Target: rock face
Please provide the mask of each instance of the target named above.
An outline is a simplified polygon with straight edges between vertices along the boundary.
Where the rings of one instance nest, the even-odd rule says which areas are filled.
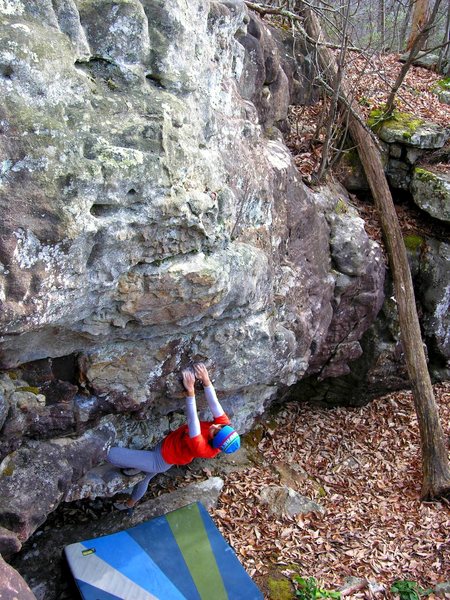
[[[36,598],[18,572],[11,567],[0,557],[0,597],[3,600],[36,600]]]
[[[422,304],[424,308],[423,328],[429,351],[440,359],[441,374],[435,373],[447,379],[447,370],[450,357],[450,272],[449,268],[450,256],[450,245],[436,240],[424,239],[420,248],[421,255],[419,261],[419,266],[416,277],[418,290],[422,299]]]
[[[438,125],[408,118],[401,114],[401,118],[393,118],[383,122],[377,132],[381,140],[390,144],[397,143],[421,149],[432,149],[441,148],[449,138],[448,132],[443,128]]]
[[[350,362],[361,354],[360,338],[374,320],[383,302],[384,267],[379,247],[369,239],[342,189],[311,191],[305,187],[277,128],[285,126],[290,97],[300,98],[301,82],[314,62],[305,54],[295,63],[276,33],[248,14],[243,1],[138,0],[42,2],[12,1],[0,4],[0,88],[3,100],[0,110],[1,141],[5,158],[1,164],[0,299],[2,303],[0,357],[5,373],[0,383],[1,452],[4,459],[0,469],[0,524],[23,542],[94,464],[101,462],[110,443],[149,446],[180,422],[181,394],[178,371],[193,359],[209,360],[216,377],[215,384],[224,406],[238,428],[245,432],[281,390],[313,372],[325,377],[348,372]]]
[[[448,318],[450,307],[448,272],[448,230],[450,203],[450,188],[449,175],[439,166],[448,163],[450,130],[427,123],[410,115],[394,113],[391,119],[379,122],[380,112],[374,111],[369,122],[380,137],[386,174],[391,187],[394,201],[409,202],[411,208],[423,210],[423,218],[429,223],[433,222],[436,239],[411,235],[405,237],[405,244],[408,251],[424,338],[427,346],[430,372],[439,380],[450,378],[450,322]],[[351,363],[348,374],[338,381],[324,381],[318,384],[319,378],[302,380],[296,388],[296,395],[301,398],[305,396],[330,403],[337,402],[365,403],[368,396],[376,396],[387,390],[399,389],[409,383],[405,369],[391,282],[386,281],[386,300],[377,320],[359,339],[363,354]],[[348,150],[341,160],[340,180],[346,188],[365,194],[369,187],[356,152]],[[325,374],[330,367],[329,363],[325,368]]]
[[[434,173],[426,169],[417,167],[414,169],[411,187],[414,201],[420,208],[428,213],[433,217],[450,224],[450,175],[442,173]]]

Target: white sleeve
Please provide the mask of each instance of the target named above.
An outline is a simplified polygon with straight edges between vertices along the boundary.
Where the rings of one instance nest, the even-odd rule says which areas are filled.
[[[222,416],[225,412],[222,407],[218,400],[215,390],[212,384],[211,385],[204,387],[205,396],[209,407],[215,419],[216,418]]]
[[[200,423],[197,412],[195,396],[191,397],[185,397],[186,403],[186,415],[188,427],[189,435],[190,438],[193,438],[197,436],[201,433]]]

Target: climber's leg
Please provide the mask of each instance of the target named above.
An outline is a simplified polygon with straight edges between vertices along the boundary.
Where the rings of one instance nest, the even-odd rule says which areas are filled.
[[[114,447],[109,450],[107,457],[108,462],[118,467],[125,468],[133,468],[138,469],[146,474],[145,478],[134,486],[132,494],[126,503],[126,508],[132,508],[136,503],[146,493],[150,480],[157,474],[167,471],[172,465],[168,463],[162,458],[161,449],[161,443],[152,451],[143,450],[137,450],[118,447]]]

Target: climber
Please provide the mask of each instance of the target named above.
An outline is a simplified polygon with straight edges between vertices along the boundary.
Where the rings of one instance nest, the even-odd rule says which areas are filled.
[[[173,465],[184,465],[189,463],[195,458],[214,458],[219,452],[232,453],[240,448],[240,436],[230,425],[230,421],[219,402],[209,376],[206,366],[202,363],[195,363],[193,369],[182,370],[182,380],[186,392],[185,405],[187,423],[169,434],[151,451],[114,447],[109,450],[107,457],[108,462],[120,468],[142,471],[146,474],[145,478],[134,486],[131,496],[123,503],[114,504],[117,509],[130,512],[146,492],[150,481],[155,475],[166,471]],[[215,420],[200,422],[197,413],[194,385],[196,377],[202,382],[207,402]]]

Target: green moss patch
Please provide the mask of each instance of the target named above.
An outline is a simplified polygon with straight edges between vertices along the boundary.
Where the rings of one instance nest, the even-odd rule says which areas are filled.
[[[281,579],[269,578],[268,583],[269,592],[269,596],[270,600],[291,600],[293,597],[293,587],[290,582],[286,579]]]
[[[449,90],[450,92],[450,77],[447,77],[440,80],[439,80],[435,83],[435,87],[437,87],[443,90]]]
[[[40,391],[38,387],[30,386],[24,386],[16,388],[16,391],[21,392],[30,392],[36,395],[37,395],[41,392]]]
[[[425,242],[424,238],[420,236],[416,235],[409,235],[404,237],[404,241],[406,249],[412,252],[416,252],[421,249]]]
[[[426,184],[429,189],[432,190],[433,194],[438,197],[446,197],[445,184],[442,178],[434,173],[425,169],[418,167],[414,168],[414,180]]]
[[[348,207],[347,203],[343,200],[339,198],[335,206],[335,212],[338,214],[344,214],[348,213]]]
[[[384,107],[372,110],[367,121],[368,126],[377,133],[381,128],[385,127],[393,130],[402,132],[402,136],[406,139],[410,139],[420,126],[423,125],[424,121],[416,118],[412,114],[395,111],[390,116],[386,117],[384,111]]]
[[[424,168],[416,167],[414,170],[414,176],[421,181],[424,182],[431,184],[439,184],[439,178],[433,173],[432,172],[425,169]]]

